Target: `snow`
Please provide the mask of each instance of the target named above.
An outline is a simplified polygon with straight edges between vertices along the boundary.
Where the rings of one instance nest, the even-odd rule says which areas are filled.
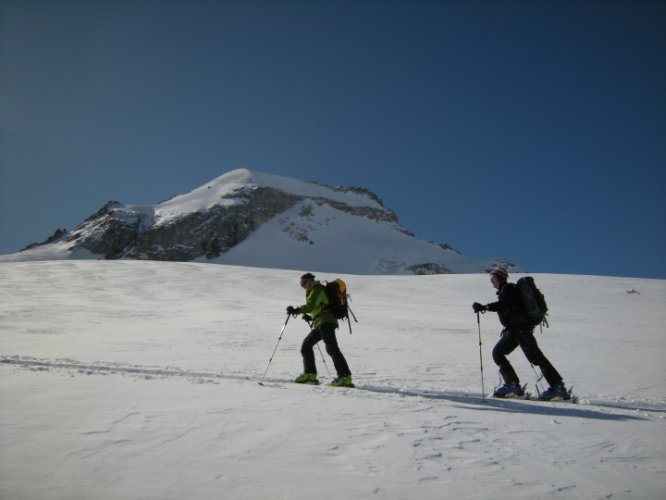
[[[80,260],[90,259],[97,260],[101,257],[83,248],[75,248],[75,242],[59,241],[50,244],[40,245],[26,250],[11,254],[0,255],[0,263],[5,262],[36,261],[44,261],[69,259]]]
[[[308,329],[303,320],[290,319],[278,344],[286,306],[304,302],[298,271],[188,263],[73,260],[0,263],[0,499],[308,499],[312,498],[381,499],[547,499],[596,498],[653,499],[666,497],[666,384],[663,367],[666,281],[656,280],[534,274],[550,305],[550,328],[536,335],[543,350],[581,399],[579,404],[497,400],[482,397],[476,319],[470,303],[494,300],[493,291],[485,275],[389,276],[318,274],[318,279],[344,278],[358,319],[351,336],[343,325],[337,337],[352,369],[357,389],[303,386],[287,383],[301,371],[300,344]],[[480,315],[485,392],[498,383],[491,352],[500,328],[495,314]],[[519,350],[510,357],[524,383],[533,391],[535,375]],[[330,381],[331,358],[324,367],[316,350],[320,379]],[[258,385],[277,342],[264,387]]]
[[[323,197],[345,203],[351,206],[367,206],[375,208],[382,208],[379,204],[367,197],[353,193],[339,192],[325,186],[274,175],[251,171],[246,169],[235,169],[208,183],[188,193],[173,198],[157,205],[155,209],[155,216],[159,224],[165,224],[185,214],[204,211],[214,206],[219,205],[228,207],[241,201],[233,198],[233,194],[237,191],[244,188],[270,187],[291,194],[307,197]]]
[[[459,272],[473,272],[485,266],[491,268],[491,262],[471,258],[443,248],[433,243],[417,239],[396,228],[394,223],[380,222],[348,214],[335,209],[328,205],[318,205],[308,201],[304,201],[273,218],[243,241],[220,256],[206,262],[235,265],[249,265],[285,269],[305,268],[314,271],[354,274],[414,274],[406,269],[409,264],[445,261]],[[308,215],[301,215],[305,208]]]

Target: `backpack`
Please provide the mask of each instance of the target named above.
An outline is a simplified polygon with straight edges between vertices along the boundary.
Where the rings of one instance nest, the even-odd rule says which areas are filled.
[[[533,278],[529,276],[518,279],[516,283],[521,295],[523,306],[529,322],[532,327],[538,326],[543,323],[548,327],[547,314],[548,308],[543,294],[536,286]]]
[[[328,300],[328,304],[327,311],[332,312],[337,319],[343,319],[348,317],[347,289],[344,281],[340,279],[338,279],[326,283],[324,287]]]

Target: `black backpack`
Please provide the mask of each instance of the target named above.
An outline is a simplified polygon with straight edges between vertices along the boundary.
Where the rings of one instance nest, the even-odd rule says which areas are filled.
[[[326,283],[324,287],[328,298],[328,306],[325,310],[332,312],[337,319],[343,319],[348,317],[348,305],[347,300],[346,285],[344,281],[340,279],[337,279]]]
[[[529,276],[518,279],[516,283],[519,290],[526,315],[531,326],[534,327],[543,324],[548,327],[547,315],[548,309],[544,295],[536,286],[533,278]]]

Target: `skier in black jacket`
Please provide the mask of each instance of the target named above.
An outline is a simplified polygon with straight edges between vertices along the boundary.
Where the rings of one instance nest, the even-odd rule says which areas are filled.
[[[493,397],[504,398],[523,396],[523,391],[516,373],[506,356],[520,346],[529,362],[533,365],[539,366],[550,387],[538,396],[540,400],[570,399],[566,390],[561,376],[541,351],[533,334],[533,327],[529,324],[519,291],[516,285],[508,282],[508,272],[503,268],[493,268],[490,274],[490,281],[497,290],[498,301],[484,305],[477,302],[473,304],[474,312],[494,311],[498,313],[499,320],[504,327],[499,340],[493,350],[493,358],[505,383],[494,391]]]

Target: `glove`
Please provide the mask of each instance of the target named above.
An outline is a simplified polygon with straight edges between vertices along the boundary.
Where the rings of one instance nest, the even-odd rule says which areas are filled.
[[[300,308],[291,306],[288,306],[287,309],[287,314],[292,315],[294,316],[299,314],[300,312]]]
[[[311,323],[313,321],[312,317],[307,314],[306,314],[304,315],[303,316],[303,320],[304,320],[309,323]]]
[[[487,310],[486,306],[483,305],[477,302],[476,302],[474,303],[473,304],[473,309],[475,313],[484,312]]]

